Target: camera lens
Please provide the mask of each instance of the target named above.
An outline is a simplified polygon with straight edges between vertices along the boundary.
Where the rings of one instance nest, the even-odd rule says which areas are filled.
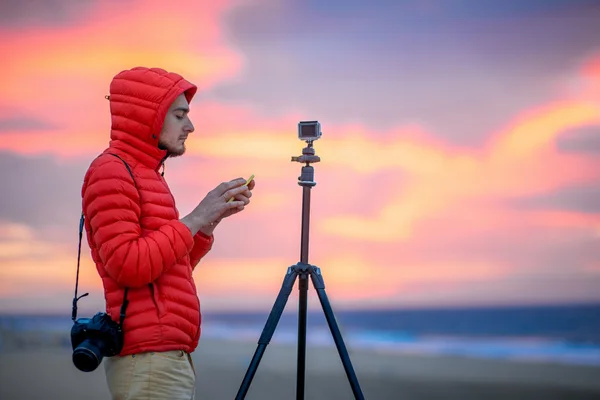
[[[80,370],[84,372],[90,372],[96,369],[101,362],[103,357],[100,348],[94,343],[89,340],[84,340],[74,351],[72,356],[74,365]]]

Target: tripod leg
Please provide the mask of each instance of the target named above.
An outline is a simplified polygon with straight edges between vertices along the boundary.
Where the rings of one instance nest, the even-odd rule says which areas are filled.
[[[297,375],[296,398],[298,400],[304,400],[305,378],[306,350],[306,338],[307,316],[307,302],[308,280],[308,275],[304,273],[299,276],[299,303],[298,326],[298,337],[297,360]]]
[[[365,400],[352,365],[345,345],[334,315],[333,311],[325,291],[325,284],[319,268],[312,266],[310,270],[311,278],[321,304],[328,324],[343,365],[354,395],[355,399]]]
[[[296,279],[297,273],[294,267],[289,267],[283,281],[282,286],[276,299],[258,342],[258,346],[255,352],[241,384],[235,399],[238,400],[244,399],[255,374],[261,359],[273,335],[280,318],[282,314]]]

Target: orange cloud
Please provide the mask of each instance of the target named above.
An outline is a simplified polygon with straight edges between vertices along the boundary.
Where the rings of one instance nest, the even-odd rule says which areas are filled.
[[[493,280],[507,275],[507,270],[501,265],[495,265],[491,263],[455,262],[435,262],[413,261],[405,259],[400,261],[389,258],[375,257],[369,258],[355,251],[350,251],[324,257],[319,263],[325,282],[327,292],[340,301],[354,301],[362,299],[381,299],[399,296],[409,292],[414,293],[414,288],[424,285],[442,285],[448,287],[458,284]]]
[[[319,263],[324,279],[328,296],[336,302],[344,303],[361,300],[380,301],[407,293],[414,293],[419,286],[440,285],[447,287],[474,282],[481,282],[505,276],[508,272],[500,265],[494,265],[487,263],[441,263],[411,262],[394,265],[392,260],[368,260],[356,252],[323,257]],[[215,297],[222,299],[240,297],[245,298],[244,303],[263,306],[271,304],[275,299],[281,286],[290,261],[281,259],[264,259],[238,260],[208,256],[201,264],[195,275],[197,285],[201,298],[206,298],[211,305]],[[310,282],[310,296],[317,297]],[[297,280],[293,291],[297,292]],[[291,295],[289,301],[295,301]]]
[[[108,104],[105,99],[111,78],[121,70],[139,65],[160,67],[180,73],[203,89],[236,75],[241,67],[242,58],[226,44],[219,21],[223,13],[235,4],[229,1],[212,1],[205,4],[182,0],[176,8],[166,3],[142,0],[126,4],[99,1],[89,17],[74,25],[57,28],[37,28],[26,31],[0,30],[0,54],[10,55],[10,62],[1,63],[0,74],[5,78],[2,85],[1,107],[19,111],[23,119],[30,115],[42,118],[59,128],[52,131],[38,132],[4,132],[0,148],[26,154],[46,153],[70,156],[96,152],[108,142]]]
[[[60,245],[39,239],[32,228],[26,225],[10,223],[1,223],[0,228],[0,260],[2,264],[0,271],[0,297],[8,297],[24,293],[34,296],[47,292],[49,287],[53,290],[61,288],[66,292],[74,289],[76,266],[76,253],[71,246]],[[101,287],[101,282],[96,272],[95,266],[85,251],[85,242],[84,244],[81,263],[80,284],[84,291]]]
[[[470,153],[452,155],[443,153],[442,149],[434,147],[431,142],[417,142],[405,137],[414,133],[417,128],[412,127],[391,131],[383,138],[373,140],[372,133],[361,127],[355,127],[351,130],[333,126],[328,129],[335,134],[315,142],[316,155],[320,155],[323,165],[348,168],[354,171],[365,174],[389,168],[397,168],[421,175],[428,175],[444,167],[450,162],[459,165],[468,164],[470,160]],[[282,124],[274,129],[267,130],[260,124],[252,126],[240,126],[230,131],[219,130],[219,135],[194,136],[188,139],[190,154],[216,157],[224,159],[249,158],[280,161],[291,156],[300,155],[305,143],[298,140],[295,128],[297,121],[290,121],[286,126]]]
[[[581,171],[558,164],[564,159],[552,148],[552,140],[565,130],[592,124],[600,124],[600,109],[591,103],[579,102],[575,103],[559,103],[530,113],[520,118],[491,142],[486,153],[477,154],[455,151],[415,152],[416,156],[400,159],[403,154],[397,143],[388,145],[385,150],[378,151],[372,146],[363,158],[364,163],[372,162],[382,169],[384,161],[390,162],[397,153],[398,163],[407,168],[412,174],[403,193],[389,201],[374,218],[357,215],[344,215],[332,217],[321,223],[320,227],[327,233],[356,239],[393,242],[410,238],[416,223],[423,218],[430,218],[440,211],[457,207],[478,196],[486,198],[532,194],[542,189],[548,189],[573,180]],[[548,174],[552,164],[561,165],[560,169]],[[355,141],[349,146],[360,147],[365,144]]]
[[[10,40],[2,40],[0,50],[4,54],[11,54],[11,62],[2,64],[3,74],[13,77],[3,89],[8,98],[29,101],[31,93],[24,93],[29,88],[34,89],[33,84],[59,76],[65,76],[69,78],[94,77],[107,86],[107,79],[127,66],[133,67],[138,65],[159,66],[185,74],[197,82],[201,88],[220,80],[233,76],[240,68],[240,57],[225,45],[220,20],[222,13],[232,6],[232,1],[214,1],[204,4],[181,0],[175,8],[166,3],[140,0],[127,5],[97,1],[97,7],[91,14],[95,18],[88,18],[75,25],[61,28],[38,28],[27,31],[14,32],[9,30],[0,31],[0,36],[10,36]],[[47,94],[62,100],[74,100],[61,95],[67,87],[59,87]],[[80,92],[86,88],[74,87]]]
[[[535,157],[541,151],[548,150],[554,139],[564,130],[576,128],[591,124],[600,124],[600,107],[594,103],[586,102],[568,102],[560,102],[526,113],[512,123],[505,132],[501,132],[496,140],[490,142],[490,163],[498,162],[502,164],[513,163],[527,163]]]
[[[259,296],[263,294],[273,293],[276,295],[278,290],[282,283],[285,273],[290,262],[282,259],[271,258],[255,259],[239,259],[217,258],[213,255],[209,255],[202,261],[195,273],[196,284],[202,296],[225,295],[235,297],[242,294],[248,296]]]

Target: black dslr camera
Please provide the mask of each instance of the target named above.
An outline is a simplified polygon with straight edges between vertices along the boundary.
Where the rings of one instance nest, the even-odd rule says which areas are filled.
[[[111,357],[120,353],[123,346],[123,332],[120,325],[112,320],[110,316],[106,313],[98,312],[91,318],[81,318],[76,320],[71,330],[71,341],[73,349],[72,359],[75,366],[80,370],[84,372],[89,372],[94,370],[99,366],[102,361],[103,357]]]

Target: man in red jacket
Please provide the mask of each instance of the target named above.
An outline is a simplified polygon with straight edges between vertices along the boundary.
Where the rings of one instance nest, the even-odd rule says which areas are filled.
[[[164,178],[164,163],[166,159],[184,154],[186,138],[195,130],[188,115],[190,103],[198,88],[177,74],[158,69],[138,67],[118,73],[110,84],[111,139],[109,147],[92,162],[85,176],[82,189],[82,199],[86,234],[92,257],[104,286],[107,313],[117,322],[126,287],[128,304],[124,324],[124,345],[120,354],[105,360],[107,382],[113,399],[159,398],[164,399],[190,399],[194,397],[195,375],[190,355],[197,347],[200,335],[201,317],[200,306],[192,273],[198,263],[210,250],[214,240],[213,231],[222,219],[242,211],[249,202],[254,181],[245,186],[245,180],[241,178],[222,183],[208,193],[191,213],[181,219],[170,190]]]

